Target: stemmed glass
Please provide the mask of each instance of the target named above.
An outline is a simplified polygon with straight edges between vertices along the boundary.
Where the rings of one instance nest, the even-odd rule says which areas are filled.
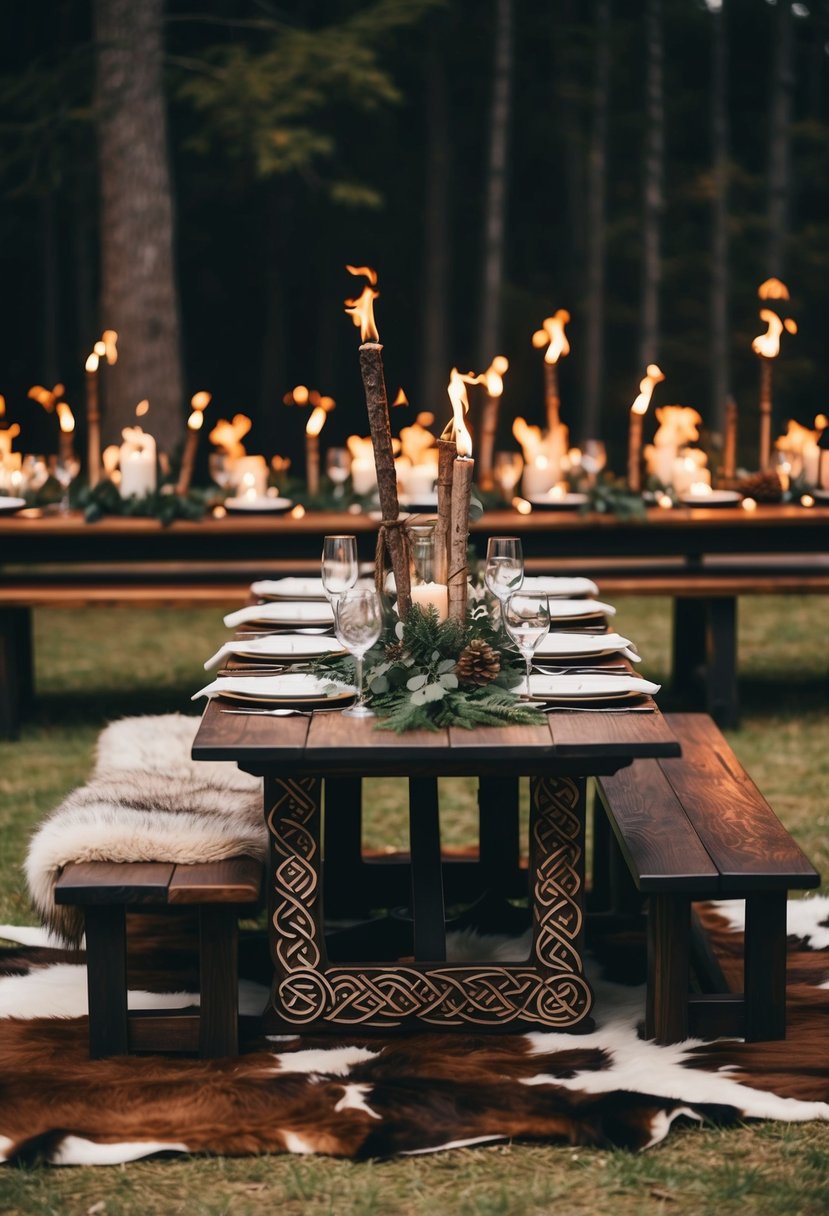
[[[493,472],[494,479],[500,490],[503,497],[507,502],[511,501],[516,486],[522,474],[524,461],[520,453],[512,451],[500,451],[495,453]]]
[[[336,637],[355,659],[356,675],[357,702],[342,712],[346,716],[360,718],[373,717],[375,712],[365,704],[363,684],[363,660],[366,653],[380,637],[383,620],[382,606],[376,590],[351,588],[339,596],[334,607]]]
[[[50,473],[60,485],[62,494],[58,509],[61,514],[67,514],[70,508],[69,497],[69,491],[71,484],[78,475],[80,468],[80,461],[74,454],[68,455],[56,454],[49,457],[48,467]]]
[[[355,535],[331,535],[324,537],[321,565],[321,575],[324,591],[333,608],[336,609],[336,602],[341,595],[355,586],[358,578],[358,565],[356,539]]]
[[[488,542],[485,571],[485,583],[487,588],[500,603],[502,623],[504,602],[509,595],[521,587],[524,577],[524,564],[521,540],[517,537],[491,537]]]
[[[326,474],[334,484],[334,497],[341,498],[344,494],[344,484],[349,478],[351,467],[351,455],[347,448],[334,447],[327,450],[326,457]]]
[[[605,467],[607,462],[606,448],[604,442],[594,439],[586,439],[582,446],[582,458],[581,462],[582,468],[588,477],[589,485],[595,485],[598,475]]]
[[[503,619],[507,631],[524,658],[526,665],[526,698],[530,698],[530,676],[534,653],[541,640],[548,634],[550,626],[550,613],[547,595],[519,591],[508,596],[503,607]]]

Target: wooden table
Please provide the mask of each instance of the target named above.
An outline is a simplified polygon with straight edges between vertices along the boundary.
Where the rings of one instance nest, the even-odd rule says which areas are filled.
[[[270,837],[268,900],[274,980],[267,1023],[277,1030],[386,1031],[402,1028],[517,1030],[588,1028],[592,996],[583,966],[585,797],[587,776],[613,773],[636,758],[678,756],[681,747],[661,714],[549,713],[539,726],[412,732],[400,735],[374,729],[374,723],[325,712],[308,717],[273,718],[224,715],[215,700],[207,708],[193,747],[194,759],[236,761],[244,770],[264,776],[264,812]],[[446,962],[443,881],[452,871],[439,850],[437,776],[479,777],[482,832],[480,865],[484,882],[507,870],[511,851],[504,848],[504,830],[516,821],[517,776],[531,778],[529,880],[532,944],[529,958],[524,962],[462,964]],[[411,959],[402,961],[387,949],[379,960],[344,957],[341,944],[332,951],[323,931],[323,899],[328,873],[342,861],[337,819],[353,822],[353,800],[362,776],[407,776],[410,790],[410,866],[393,868],[383,879],[390,902],[410,906],[413,920]],[[366,863],[360,874],[352,867],[347,877],[359,897],[372,880]],[[325,829],[320,824],[325,797]]]
[[[472,524],[472,541],[482,553],[489,534],[521,535],[530,573],[585,574],[598,580],[603,595],[640,594],[669,596],[675,601],[674,680],[684,695],[701,669],[705,672],[704,707],[723,725],[737,724],[736,635],[737,597],[747,594],[827,594],[829,590],[829,507],[785,506],[760,506],[753,514],[738,508],[714,509],[649,510],[645,519],[625,520],[612,516],[566,512],[537,512],[524,517],[511,510],[490,511]],[[368,516],[328,512],[308,513],[302,517],[235,516],[176,522],[166,529],[156,520],[112,516],[88,525],[78,513],[63,515],[25,512],[0,518],[0,737],[14,734],[33,691],[31,616],[33,607],[111,604],[162,606],[228,605],[244,602],[251,579],[318,571],[323,535],[346,530],[356,534],[362,557],[373,558],[377,523]]]

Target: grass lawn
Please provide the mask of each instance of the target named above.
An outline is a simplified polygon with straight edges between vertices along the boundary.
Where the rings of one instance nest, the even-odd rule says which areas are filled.
[[[320,1158],[194,1159],[137,1163],[112,1169],[0,1170],[0,1213],[87,1214],[244,1214],[275,1210],[287,1216],[530,1216],[553,1212],[633,1216],[638,1213],[815,1214],[829,1212],[829,1125],[765,1125],[728,1131],[682,1131],[660,1148],[640,1156],[561,1147],[508,1145],[362,1165]],[[20,870],[30,830],[64,793],[87,778],[96,734],[107,721],[125,714],[192,709],[188,695],[204,681],[201,663],[224,636],[218,612],[96,610],[75,614],[53,610],[36,614],[37,714],[16,743],[0,743],[0,922],[33,923]],[[818,598],[746,598],[741,602],[740,661],[743,724],[728,738],[761,789],[824,877],[829,876],[829,715],[828,652],[823,642],[823,602]],[[643,675],[665,682],[668,676],[669,601],[620,599],[618,629],[638,642],[645,657]],[[376,846],[405,842],[405,816],[401,788],[385,781],[370,802],[383,806],[382,816],[367,814],[366,841]],[[474,804],[469,786],[460,782],[451,789],[445,827],[450,844],[469,839]],[[659,699],[664,708],[673,708],[667,687]]]

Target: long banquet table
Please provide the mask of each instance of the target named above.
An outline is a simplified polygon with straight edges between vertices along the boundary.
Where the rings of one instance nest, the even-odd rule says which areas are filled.
[[[231,760],[264,779],[264,813],[269,832],[268,921],[274,976],[267,1022],[275,1030],[394,1030],[404,1027],[561,1030],[588,1027],[592,996],[583,963],[585,801],[587,776],[613,773],[636,758],[680,755],[680,744],[660,713],[550,712],[541,725],[411,732],[399,735],[373,729],[373,723],[326,712],[307,717],[274,718],[225,714],[215,699],[206,710],[192,750],[195,760]],[[479,778],[481,798],[498,798],[520,774],[531,777],[529,888],[532,940],[529,957],[520,962],[453,962],[446,959],[443,878],[438,819],[437,776],[473,776]],[[326,870],[341,863],[337,849],[323,850],[336,836],[336,819],[350,810],[339,802],[340,788],[367,776],[403,776],[409,778],[410,881],[399,867],[391,901],[410,906],[413,922],[413,957],[401,959],[387,949],[377,960],[355,952],[329,957],[323,911]],[[508,804],[491,809],[508,819]]]
[[[675,599],[674,679],[681,684],[704,661],[707,675],[706,709],[727,725],[736,722],[736,600],[739,595],[757,593],[826,594],[829,590],[829,506],[761,506],[751,513],[739,508],[649,509],[644,519],[624,519],[611,515],[537,511],[525,517],[512,510],[490,510],[471,525],[471,542],[483,553],[488,535],[521,535],[529,571],[565,574],[585,573],[599,581],[603,594],[662,594]],[[162,525],[154,519],[107,517],[89,525],[78,512],[66,516],[35,511],[0,517],[0,735],[13,733],[32,691],[31,608],[98,604],[165,605],[225,604],[245,599],[251,578],[317,571],[323,535],[334,532],[354,532],[363,558],[372,558],[378,522],[369,515],[308,511],[303,517],[234,515]]]

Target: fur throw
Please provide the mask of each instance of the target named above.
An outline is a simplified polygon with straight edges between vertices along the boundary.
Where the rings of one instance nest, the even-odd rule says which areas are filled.
[[[261,779],[241,771],[231,762],[195,762],[189,757],[199,719],[177,714],[126,718],[109,725],[99,736],[95,766],[90,782],[69,794],[41,824],[30,842],[25,867],[30,897],[44,924],[68,941],[77,942],[83,932],[82,914],[70,907],[54,905],[54,885],[65,864],[76,861],[203,863],[244,854],[262,859],[267,855],[267,836],[263,818]]]

